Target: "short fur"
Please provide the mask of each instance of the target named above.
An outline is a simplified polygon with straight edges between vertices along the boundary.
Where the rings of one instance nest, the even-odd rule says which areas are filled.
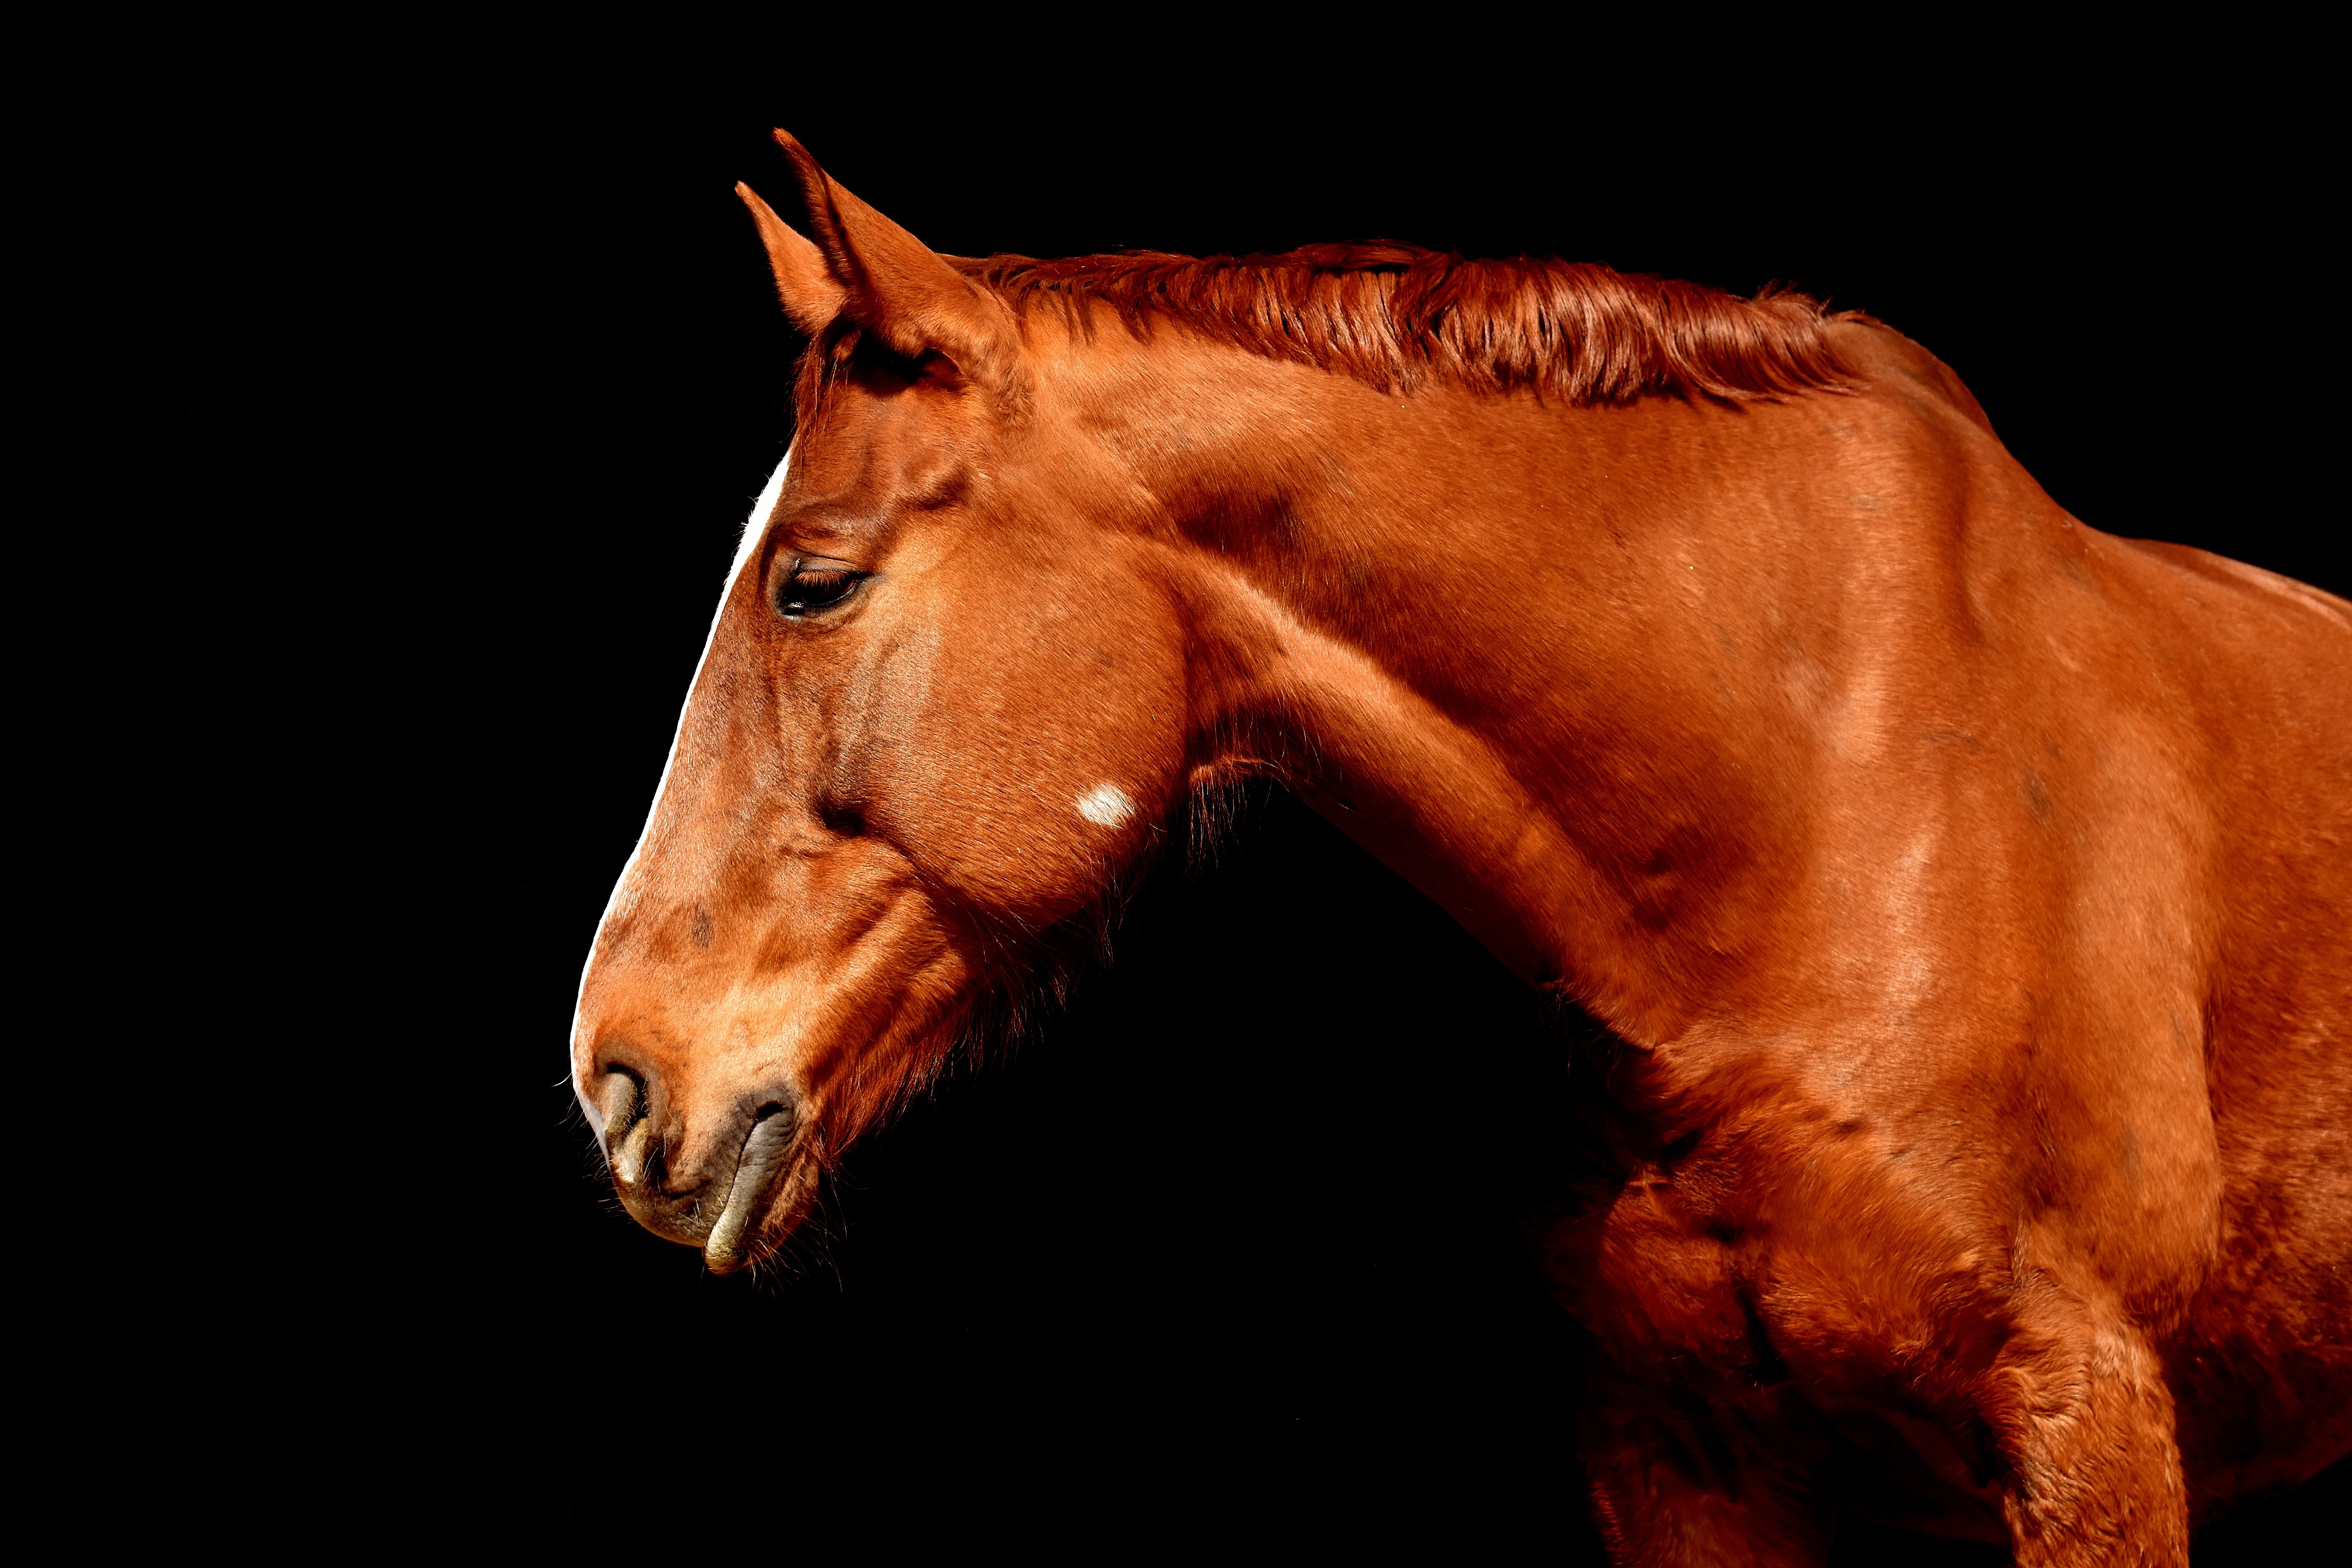
[[[599,931],[579,997],[572,1065],[631,1215],[729,1270],[772,1251],[807,1215],[824,1169],[983,1023],[1046,997],[1190,797],[1275,776],[1429,893],[1527,982],[1574,997],[1602,1026],[1568,1085],[1589,1163],[1539,1220],[1542,1259],[1595,1357],[1580,1414],[1592,1508],[1622,1563],[1820,1564],[1843,1509],[2008,1543],[2020,1564],[2184,1563],[2191,1517],[2317,1470],[2352,1445],[2352,605],[2210,554],[2116,539],[2068,517],[2004,449],[1958,379],[1918,345],[1865,321],[1555,263],[1474,264],[1384,247],[1244,262],[1159,257],[950,263],[843,189],[787,138],[811,239],[754,205],[784,307],[814,338],[792,463],[726,591],[649,822]],[[1459,1065],[1434,1050],[1399,1101],[1399,1181],[1412,1181],[1410,1116],[1467,1114]],[[1244,1093],[1250,1069],[1203,1039],[1181,1084]],[[1108,787],[1139,809],[1088,813]]]

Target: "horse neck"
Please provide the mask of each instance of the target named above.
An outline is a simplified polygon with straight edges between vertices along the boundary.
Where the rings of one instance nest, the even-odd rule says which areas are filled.
[[[1814,660],[1801,627],[1835,624],[1838,605],[1807,604],[1838,570],[1789,538],[1805,508],[1755,499],[1824,442],[1818,408],[1721,410],[1656,398],[1627,409],[1576,409],[1434,387],[1403,397],[1308,369],[1223,352],[1197,384],[1163,374],[1164,396],[1134,405],[1146,488],[1167,502],[1213,673],[1195,724],[1210,746],[1278,773],[1325,815],[1443,904],[1528,981],[1560,986],[1632,1040],[1670,1039],[1739,985],[1744,954],[1798,860],[1797,782],[1810,765],[1791,710]]]

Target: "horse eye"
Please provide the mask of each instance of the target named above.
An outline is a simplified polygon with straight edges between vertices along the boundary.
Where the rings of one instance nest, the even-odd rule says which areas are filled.
[[[835,605],[849,596],[866,575],[833,563],[797,563],[777,593],[777,610],[786,616],[794,616]]]

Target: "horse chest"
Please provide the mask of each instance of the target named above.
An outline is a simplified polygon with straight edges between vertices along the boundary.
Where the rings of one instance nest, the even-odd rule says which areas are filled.
[[[1722,1389],[1761,1386],[1784,1370],[1759,1318],[1743,1267],[1747,1262],[1722,1226],[1709,1218],[1664,1170],[1638,1169],[1587,1224],[1579,1278],[1560,1281],[1573,1296],[1572,1308],[1618,1363],[1679,1384]]]
[[[1638,1163],[1609,1192],[1591,1192],[1589,1205],[1554,1237],[1554,1286],[1611,1360],[1653,1384],[1717,1401],[1796,1391],[1838,1403],[1899,1373],[1913,1342],[1934,1331],[1922,1318],[1919,1285],[1881,1251],[1889,1236],[1861,1239],[1862,1226],[1774,1222],[1765,1194],[1788,1184],[1765,1173],[1694,1160],[1682,1165]],[[1882,1219],[1901,1205],[1889,1188],[1878,1188],[1867,1208]]]

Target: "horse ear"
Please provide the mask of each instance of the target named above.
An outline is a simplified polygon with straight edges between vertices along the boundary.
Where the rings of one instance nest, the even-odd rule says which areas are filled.
[[[788,317],[803,334],[814,339],[840,314],[846,300],[845,290],[831,276],[824,255],[818,247],[788,226],[750,186],[739,182],[734,190],[751,213],[769,258],[780,300]]]
[[[909,359],[935,352],[950,359],[968,379],[1000,387],[1008,380],[1016,351],[1013,324],[1004,310],[918,239],[831,178],[795,138],[780,129],[772,132],[799,178],[811,231],[830,278],[845,294],[845,313]]]

